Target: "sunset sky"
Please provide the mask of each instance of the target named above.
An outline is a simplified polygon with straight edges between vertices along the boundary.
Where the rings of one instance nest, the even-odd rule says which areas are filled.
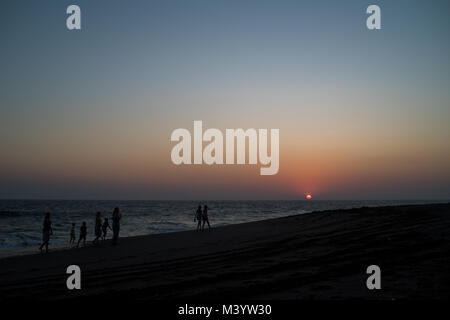
[[[450,1],[249,1],[245,0],[75,1],[7,1],[0,3],[1,60],[0,64],[0,199],[303,199],[308,192],[316,199],[450,199]],[[276,176],[259,176],[259,166],[175,166],[170,160],[171,132],[177,128],[188,128],[192,133],[194,120],[202,120],[204,128],[275,128],[280,129],[280,170]],[[66,30],[66,7],[71,4],[80,5],[82,14],[82,31]],[[366,7],[375,3],[381,6],[382,30],[371,31],[366,28]]]

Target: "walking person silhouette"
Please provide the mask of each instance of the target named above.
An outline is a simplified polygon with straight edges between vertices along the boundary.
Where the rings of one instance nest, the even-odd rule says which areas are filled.
[[[199,205],[197,209],[196,214],[194,218],[194,222],[197,221],[197,227],[196,231],[200,231],[201,230],[202,218],[202,212],[201,205]]]
[[[83,246],[87,245],[86,244],[87,230],[87,226],[85,221],[83,221],[81,226],[80,228],[80,232],[79,239],[77,245],[77,249],[82,239],[83,241]]]
[[[47,212],[44,219],[43,228],[43,242],[40,246],[39,248],[42,254],[42,250],[45,245],[46,248],[46,253],[48,253],[48,249],[50,237],[53,233],[53,231],[51,225],[50,214],[51,213]]]
[[[102,224],[102,229],[103,233],[102,240],[105,240],[106,238],[108,227],[111,231],[112,230],[109,224],[108,219],[109,218],[105,218],[104,221],[103,226]]]
[[[101,238],[102,234],[102,224],[101,213],[99,212],[98,211],[96,215],[95,226],[95,239],[93,240],[93,244],[99,244],[99,239]]]
[[[206,222],[208,224],[208,228],[210,231],[211,227],[209,222],[208,213],[208,206],[206,205],[204,205],[202,215],[202,222],[203,220],[202,228],[201,228],[203,232],[204,228]]]
[[[71,245],[75,243],[76,239],[75,228],[76,224],[74,223],[72,223],[72,225],[70,233],[70,239],[69,244]]]

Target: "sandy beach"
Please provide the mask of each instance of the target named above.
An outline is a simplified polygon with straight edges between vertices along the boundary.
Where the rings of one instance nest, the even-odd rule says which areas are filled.
[[[346,210],[327,211],[216,228],[202,232],[190,231],[120,239],[119,243],[115,248],[108,239],[100,245],[77,249],[58,250],[45,254],[25,255],[0,259],[0,300],[31,299],[70,299],[83,297],[120,298],[142,300],[169,299],[203,300],[244,299],[347,299],[352,298],[375,299],[448,299],[450,291],[450,204],[436,204],[392,207],[363,208]],[[79,265],[82,271],[82,289],[69,291],[66,287],[66,267],[73,264]],[[382,274],[382,290],[368,290],[366,286],[366,267],[374,264],[380,266]]]

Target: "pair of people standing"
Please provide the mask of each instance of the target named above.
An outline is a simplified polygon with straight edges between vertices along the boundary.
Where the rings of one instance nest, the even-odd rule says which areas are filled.
[[[210,225],[208,215],[208,206],[204,204],[203,211],[200,204],[197,209],[196,214],[194,221],[196,221],[198,222],[197,227],[197,231],[202,231],[204,230],[205,222],[206,224],[207,222],[209,230],[211,228]]]
[[[102,224],[101,213],[97,212],[95,223],[95,239],[93,240],[93,244],[99,244],[99,239],[105,240],[108,228],[113,231],[113,245],[116,244],[119,236],[120,228],[120,221],[121,217],[118,206],[113,211],[112,219],[113,221],[113,225],[112,230],[109,224],[108,218],[105,218]]]
[[[95,233],[95,238],[93,242],[93,244],[99,244],[100,239],[105,240],[106,238],[108,227],[111,231],[112,230],[109,224],[108,218],[105,218],[103,223],[102,221],[100,212],[97,212],[95,223],[95,229],[94,227]]]

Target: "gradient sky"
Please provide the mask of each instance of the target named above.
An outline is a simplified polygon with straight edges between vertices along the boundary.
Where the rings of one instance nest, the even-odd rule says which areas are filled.
[[[450,199],[450,36],[449,1],[257,1],[238,0],[127,1],[123,0],[69,1],[59,0],[33,1],[7,0],[0,3],[0,36],[0,198],[87,199],[302,199],[308,191],[317,199]],[[259,176],[259,166],[174,166],[170,159],[170,133],[177,128],[192,129],[194,120],[202,120],[205,128],[280,128],[280,172],[274,176]],[[69,4],[79,4],[82,12],[82,31],[67,31],[65,10]],[[382,30],[370,31],[365,27],[366,7],[377,3],[382,9]]]

